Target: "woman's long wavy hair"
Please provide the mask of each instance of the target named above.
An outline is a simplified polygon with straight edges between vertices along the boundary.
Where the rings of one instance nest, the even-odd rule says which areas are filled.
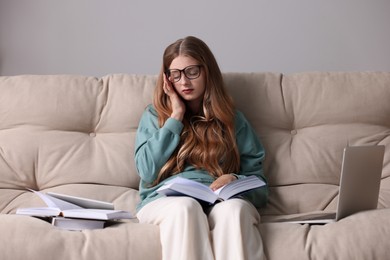
[[[239,171],[240,159],[235,137],[235,113],[232,98],[227,94],[220,69],[214,56],[208,46],[201,40],[192,36],[180,39],[167,47],[164,53],[162,67],[157,81],[157,85],[155,90],[153,104],[158,114],[159,126],[162,127],[166,120],[171,116],[172,109],[169,97],[163,91],[163,79],[164,73],[169,67],[172,61],[180,55],[190,56],[199,62],[202,67],[202,73],[205,73],[206,85],[203,101],[201,114],[197,115],[193,115],[187,112],[183,120],[184,128],[180,137],[180,143],[176,150],[160,171],[155,184],[171,176],[183,171],[187,164],[193,165],[195,168],[205,170],[214,177],[218,177],[224,174],[231,173]]]

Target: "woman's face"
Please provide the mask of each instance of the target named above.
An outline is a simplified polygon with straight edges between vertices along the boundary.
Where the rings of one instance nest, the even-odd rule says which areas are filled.
[[[206,86],[206,77],[204,72],[204,68],[200,66],[199,62],[193,58],[189,56],[180,55],[173,60],[170,65],[169,69],[172,72],[171,77],[176,76],[176,79],[181,78],[176,83],[172,83],[178,95],[185,101],[190,105],[194,107],[198,107],[202,102]],[[199,70],[200,75],[197,78],[197,71]],[[196,78],[192,79],[188,79],[195,76]],[[171,70],[179,70],[182,72],[176,71]]]

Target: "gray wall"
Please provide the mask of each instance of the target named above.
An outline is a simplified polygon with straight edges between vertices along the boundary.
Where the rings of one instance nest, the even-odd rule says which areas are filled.
[[[194,35],[200,37],[211,47],[217,58],[223,71],[237,71],[241,72],[268,71],[288,73],[306,71],[390,71],[390,0],[384,0],[226,0],[196,0],[189,1],[169,0],[0,0],[0,75],[33,74],[80,74],[98,76],[114,73],[156,74],[160,67],[162,52],[167,45],[177,39],[187,35]]]

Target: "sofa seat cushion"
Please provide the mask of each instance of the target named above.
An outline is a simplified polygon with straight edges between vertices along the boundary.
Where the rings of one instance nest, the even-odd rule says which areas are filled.
[[[12,215],[1,215],[0,228],[2,231],[0,238],[0,245],[6,245],[12,240],[12,246],[2,246],[0,252],[0,259],[27,259],[31,260],[52,259],[85,259],[96,260],[115,259],[119,260],[136,259],[161,259],[161,249],[159,237],[159,228],[153,225],[135,223],[132,221],[125,221],[107,227],[103,229],[76,231],[70,231],[54,228],[48,223],[39,219],[24,216]]]
[[[390,244],[389,236],[390,218],[390,208],[362,212],[352,215],[337,222],[324,225],[305,225],[286,223],[263,223],[260,227],[266,254],[269,259],[292,259],[290,258],[303,260],[310,259],[388,259]]]

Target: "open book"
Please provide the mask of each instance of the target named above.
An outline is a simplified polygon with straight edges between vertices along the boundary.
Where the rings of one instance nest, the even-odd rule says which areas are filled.
[[[16,214],[43,217],[54,217],[59,216],[69,218],[91,219],[98,220],[130,219],[132,216],[130,212],[119,210],[114,210],[114,205],[111,203],[72,196],[54,193],[44,193],[31,190],[41,198],[47,205],[47,207],[23,208],[17,209]]]
[[[174,178],[166,183],[156,191],[160,194],[168,196],[188,196],[213,204],[217,201],[223,201],[239,195],[243,193],[266,185],[264,181],[255,176],[251,176],[236,180],[224,186],[219,189],[214,191],[207,186],[201,183],[181,177]]]

